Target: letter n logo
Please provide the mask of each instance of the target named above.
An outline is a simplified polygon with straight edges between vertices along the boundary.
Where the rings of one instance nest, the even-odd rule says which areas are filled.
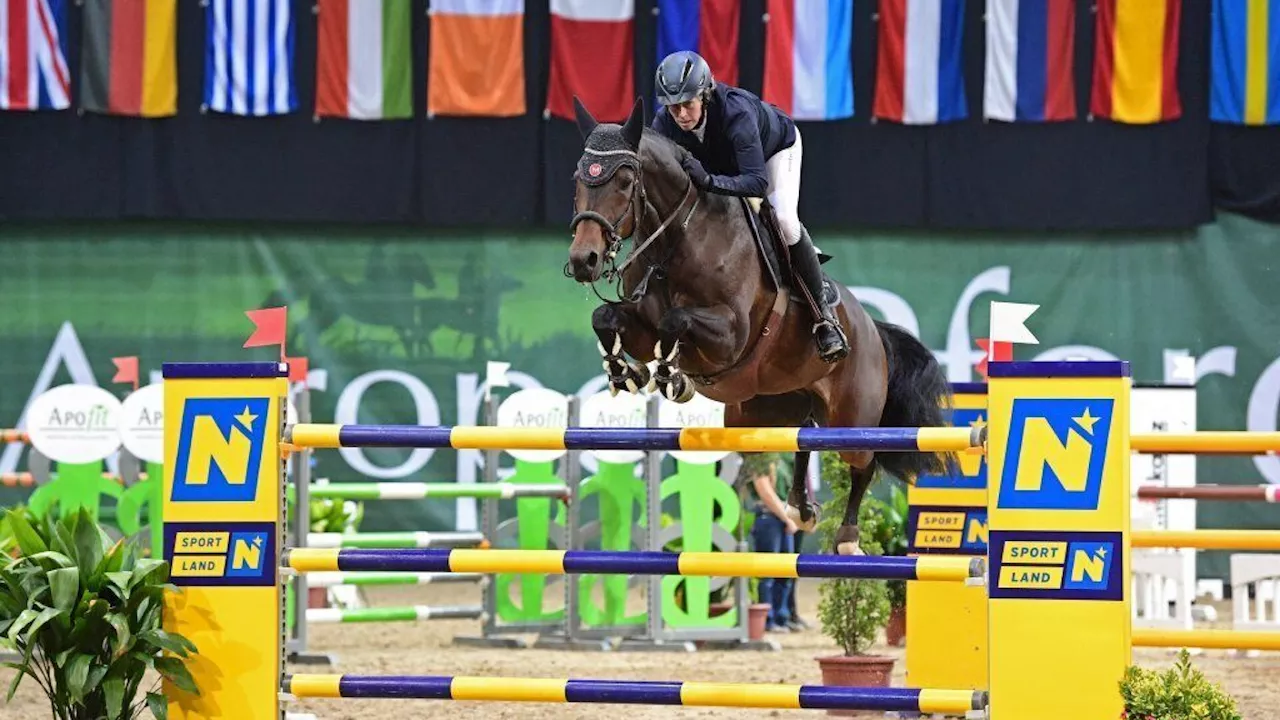
[[[1097,509],[1108,442],[1114,401],[1109,398],[1073,399],[1015,399],[1012,409],[1008,449],[1002,470],[998,507],[1004,509],[1028,509],[1093,511]]]

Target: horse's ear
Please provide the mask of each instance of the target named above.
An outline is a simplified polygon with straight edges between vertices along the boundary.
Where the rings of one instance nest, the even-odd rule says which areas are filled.
[[[636,101],[630,114],[623,127],[623,134],[629,146],[634,149],[638,149],[642,136],[644,125],[644,105],[643,96],[639,96]]]
[[[598,123],[576,95],[574,95],[574,102],[576,121],[582,137],[586,139],[594,129]]]

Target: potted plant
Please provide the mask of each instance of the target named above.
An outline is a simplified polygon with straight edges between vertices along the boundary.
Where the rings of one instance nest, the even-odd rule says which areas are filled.
[[[889,687],[895,657],[866,653],[874,643],[880,630],[886,625],[890,611],[888,588],[883,580],[825,579],[821,582],[818,613],[823,633],[835,641],[843,652],[839,655],[817,657],[824,685]],[[822,452],[822,478],[833,495],[824,505],[821,521],[816,529],[826,552],[834,552],[834,535],[842,518],[842,513],[849,490],[848,468],[835,452]],[[866,554],[881,554],[883,550],[876,539],[883,522],[871,503],[863,502],[859,517],[860,546]],[[832,715],[859,716],[857,711],[828,711]]]
[[[1123,720],[1181,720],[1185,718],[1200,720],[1243,720],[1233,699],[1218,686],[1207,681],[1201,672],[1192,667],[1188,651],[1183,647],[1174,666],[1164,671],[1147,670],[1134,666],[1129,666],[1119,685],[1124,704]]]
[[[30,676],[45,692],[56,720],[134,720],[146,709],[158,720],[167,719],[168,701],[155,686],[138,699],[140,687],[151,670],[185,692],[200,694],[184,661],[196,648],[185,637],[163,630],[164,593],[179,590],[168,582],[169,566],[164,560],[144,557],[137,540],[112,540],[84,508],[57,521],[48,515],[40,519],[23,507],[7,511],[7,519],[21,556],[4,559],[0,572],[0,631],[21,661],[3,663],[18,671],[10,690],[10,699],[25,676]]]

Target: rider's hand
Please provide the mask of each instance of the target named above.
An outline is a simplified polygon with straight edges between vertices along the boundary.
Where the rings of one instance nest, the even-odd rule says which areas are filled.
[[[699,187],[705,188],[709,183],[710,178],[709,174],[698,160],[691,155],[685,155],[681,163],[683,168],[695,184]]]
[[[796,522],[789,517],[784,519],[784,529],[787,535],[793,535],[799,530]]]

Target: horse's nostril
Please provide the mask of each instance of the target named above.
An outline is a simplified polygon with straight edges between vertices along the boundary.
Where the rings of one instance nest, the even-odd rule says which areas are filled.
[[[586,264],[590,267],[594,267],[598,261],[598,255],[596,252],[592,251],[588,256],[586,260]]]

